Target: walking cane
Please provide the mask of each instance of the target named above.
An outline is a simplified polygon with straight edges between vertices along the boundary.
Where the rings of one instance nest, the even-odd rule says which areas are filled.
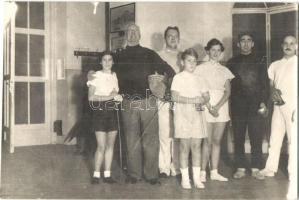
[[[117,120],[118,130],[119,146],[119,152],[120,156],[119,154],[120,161],[120,165],[121,169],[123,169],[122,158],[122,152],[121,137],[120,126],[119,113],[119,109],[118,107],[116,111],[117,115]],[[116,102],[117,105],[119,105],[119,102]]]

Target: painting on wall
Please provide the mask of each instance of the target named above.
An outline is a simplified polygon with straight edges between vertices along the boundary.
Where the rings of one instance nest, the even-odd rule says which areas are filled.
[[[111,47],[112,52],[113,51],[124,47],[125,41],[125,40],[124,36],[119,36],[113,37],[112,35],[111,40],[111,45],[110,43]]]
[[[134,23],[135,21],[135,3],[131,3],[131,4],[124,5],[112,8],[110,8],[110,33],[122,31],[125,29],[125,25],[132,22]]]

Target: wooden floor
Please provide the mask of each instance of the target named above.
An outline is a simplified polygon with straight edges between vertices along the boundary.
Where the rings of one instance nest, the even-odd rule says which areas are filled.
[[[280,169],[276,177],[260,181],[248,176],[241,180],[236,180],[232,179],[232,171],[229,162],[221,163],[222,166],[220,170],[222,174],[230,178],[230,181],[225,183],[209,181],[205,184],[206,188],[200,190],[196,189],[188,190],[184,190],[180,187],[179,182],[175,177],[161,180],[161,186],[157,185],[153,186],[145,182],[141,182],[134,185],[126,184],[124,180],[125,177],[115,160],[113,164],[113,177],[118,180],[118,184],[110,185],[102,183],[95,185],[90,185],[90,175],[92,163],[91,157],[74,154],[75,147],[62,145],[45,145],[47,146],[24,147],[16,148],[15,154],[3,153],[2,166],[2,179],[1,198],[40,198],[47,199],[51,198],[78,199],[284,199],[286,195],[288,184],[287,177],[284,170]]]

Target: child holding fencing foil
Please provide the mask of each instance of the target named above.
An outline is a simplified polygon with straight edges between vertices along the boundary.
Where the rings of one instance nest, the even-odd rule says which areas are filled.
[[[92,129],[95,133],[97,142],[97,148],[95,154],[94,172],[91,181],[92,184],[98,184],[100,179],[100,172],[103,161],[104,161],[104,177],[103,181],[110,184],[115,182],[111,177],[111,165],[113,158],[113,153],[114,145],[117,134],[117,130],[118,126],[117,121],[117,107],[115,102],[122,101],[122,96],[118,94],[118,81],[116,75],[112,70],[113,62],[113,57],[111,52],[107,51],[103,53],[101,58],[102,70],[95,72],[92,76],[93,78],[87,82],[89,88],[89,92],[88,96],[89,100],[89,104],[92,110],[92,118],[91,123]]]

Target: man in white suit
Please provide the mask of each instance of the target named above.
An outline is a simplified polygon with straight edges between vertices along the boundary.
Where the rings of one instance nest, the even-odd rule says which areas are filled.
[[[297,39],[293,36],[286,36],[283,41],[282,46],[283,54],[284,54],[283,58],[271,64],[268,70],[270,81],[272,101],[274,101],[274,109],[272,119],[269,153],[265,168],[261,172],[261,174],[267,177],[273,177],[278,169],[279,160],[282,143],[285,133],[287,133],[289,152],[288,170],[289,176],[289,180],[297,185],[297,171],[296,164],[297,160],[296,153],[297,151],[292,148],[297,146],[297,132],[294,132],[297,123],[296,119],[297,109],[297,88],[298,58],[296,54],[297,48]]]

